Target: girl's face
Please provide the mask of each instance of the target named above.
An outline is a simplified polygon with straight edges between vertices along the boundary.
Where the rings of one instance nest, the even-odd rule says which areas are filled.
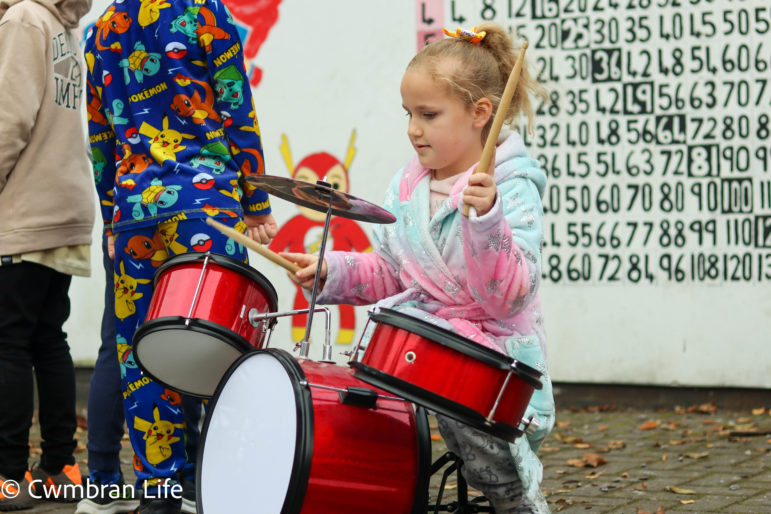
[[[483,128],[490,116],[490,109],[481,108],[471,109],[459,98],[451,93],[448,87],[435,80],[428,72],[419,66],[407,70],[401,83],[401,94],[404,108],[409,116],[408,136],[417,153],[421,166],[434,170],[436,179],[443,179],[464,172],[480,159],[483,146],[481,135]],[[489,104],[489,100],[483,98],[480,102]]]

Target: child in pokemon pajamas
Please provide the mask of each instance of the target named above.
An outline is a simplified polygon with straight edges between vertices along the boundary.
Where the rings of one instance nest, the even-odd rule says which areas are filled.
[[[88,124],[96,182],[106,232],[112,244],[115,266],[115,311],[118,339],[131,348],[134,331],[143,323],[152,294],[152,277],[161,264],[173,256],[194,251],[210,251],[248,262],[246,249],[204,222],[211,216],[262,243],[268,243],[278,230],[266,194],[243,181],[246,174],[265,172],[260,133],[246,74],[241,41],[231,16],[224,4],[216,0],[181,0],[175,1],[117,0],[103,13],[86,42]],[[196,426],[185,425],[186,413],[169,401],[163,387],[144,376],[139,368],[123,366],[124,409],[135,457],[137,488],[157,485],[161,480],[192,478],[194,471],[185,450],[186,437],[197,437]],[[160,425],[169,431],[161,437],[152,430]]]

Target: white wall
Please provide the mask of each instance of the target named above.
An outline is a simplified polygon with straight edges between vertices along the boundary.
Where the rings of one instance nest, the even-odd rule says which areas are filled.
[[[771,359],[765,347],[771,332],[771,242],[767,233],[771,214],[768,163],[771,159],[771,139],[764,130],[771,112],[771,84],[764,85],[771,69],[771,51],[765,22],[771,26],[771,10],[765,0],[748,0],[739,4],[684,0],[677,2],[618,1],[618,9],[611,10],[607,0],[490,0],[484,1],[340,0],[330,3],[307,0],[283,0],[279,18],[254,61],[264,72],[255,94],[269,174],[289,176],[279,150],[282,134],[288,135],[295,164],[310,153],[326,151],[343,161],[352,129],[357,131],[357,152],[350,170],[351,194],[379,204],[390,177],[411,155],[399,93],[400,75],[417,48],[418,31],[458,27],[452,16],[465,16],[464,27],[471,27],[487,16],[528,37],[530,69],[543,72],[556,101],[550,112],[546,106],[529,146],[550,171],[551,198],[546,198],[546,242],[542,293],[549,337],[549,362],[554,380],[604,383],[760,387],[771,387]],[[73,314],[67,325],[74,356],[79,363],[92,362],[98,347],[103,282],[99,245],[93,246],[94,277],[72,281]],[[279,293],[279,310],[291,310],[294,291],[282,269],[254,254],[251,263],[269,278]],[[293,204],[274,198],[275,216],[282,223],[299,212]],[[699,208],[697,192],[715,187],[718,193],[716,209]],[[273,336],[273,346],[291,348],[287,319],[282,320]],[[730,240],[728,230],[735,223],[748,229],[747,241]],[[665,192],[682,188],[682,205],[669,209]],[[747,203],[729,195],[732,187],[751,189]],[[322,318],[314,324],[314,353],[320,352]],[[724,125],[748,124],[746,138],[730,132]],[[357,314],[357,338],[367,317],[363,308]],[[698,70],[708,52],[715,71]],[[619,173],[600,176],[612,158]],[[651,278],[636,279],[637,262]],[[730,156],[750,156],[747,167]],[[695,266],[701,260],[707,264],[701,278]],[[605,206],[618,194],[618,209]],[[637,165],[651,174],[633,175]],[[580,63],[591,64],[582,78]],[[650,60],[649,77],[641,76]],[[620,142],[610,145],[615,130]],[[105,6],[95,4],[93,17]]]

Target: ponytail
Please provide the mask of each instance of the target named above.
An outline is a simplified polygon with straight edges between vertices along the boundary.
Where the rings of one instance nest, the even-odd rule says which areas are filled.
[[[408,68],[421,66],[431,73],[435,80],[443,81],[465,102],[470,106],[474,105],[480,98],[487,97],[493,105],[493,112],[497,111],[506,84],[521,48],[515,48],[509,35],[499,24],[485,23],[477,27],[477,33],[486,32],[484,38],[476,44],[464,39],[447,38],[427,45],[409,63]],[[531,95],[547,100],[547,89],[531,76],[525,59],[512,100],[507,110],[504,122],[510,126],[523,112],[528,121],[528,132],[533,133],[535,115]],[[486,139],[492,124],[492,115],[481,136]]]

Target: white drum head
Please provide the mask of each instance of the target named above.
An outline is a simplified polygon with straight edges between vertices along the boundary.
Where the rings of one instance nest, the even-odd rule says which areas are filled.
[[[167,326],[155,327],[148,331],[141,332],[141,337],[135,338],[135,357],[140,368],[156,381],[179,392],[190,395],[202,397],[211,397],[230,366],[234,362],[244,353],[236,344],[229,344],[224,336],[209,330],[195,330],[178,325],[171,324]]]
[[[296,394],[297,378],[290,376],[281,361],[268,351],[258,351],[243,356],[226,374],[209,409],[201,439],[198,478],[198,504],[201,511],[210,514],[245,512],[259,512],[263,514],[279,514],[290,490],[290,484],[294,470],[298,444],[298,398]]]

